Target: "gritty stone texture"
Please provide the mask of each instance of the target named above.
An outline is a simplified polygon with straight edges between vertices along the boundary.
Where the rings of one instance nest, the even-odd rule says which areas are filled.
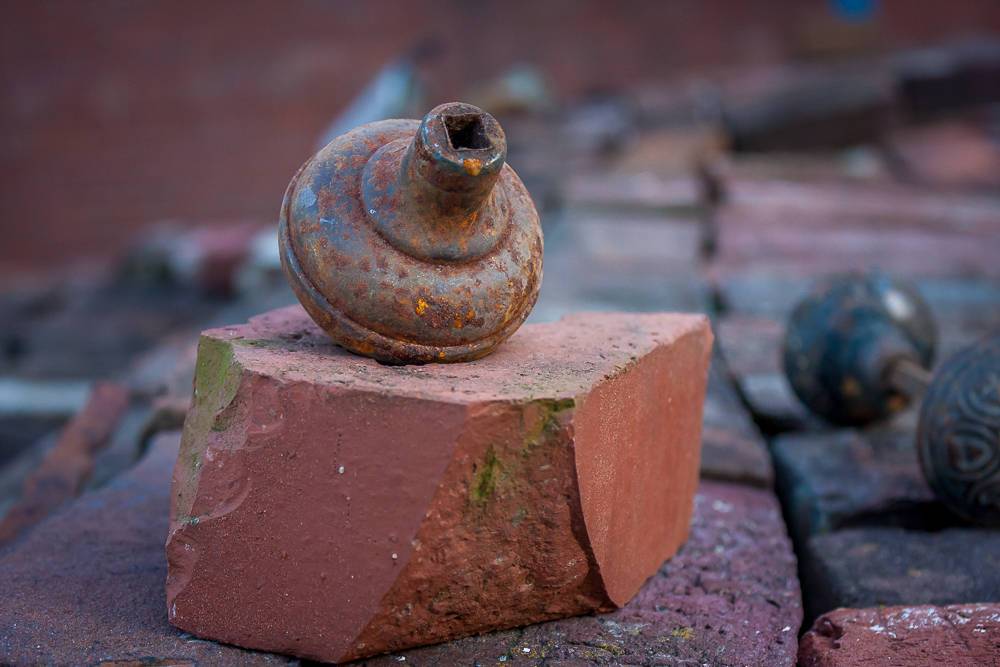
[[[205,332],[200,344],[195,393],[175,471],[168,553],[168,608],[171,621],[182,629],[229,643],[327,660],[343,660],[502,628],[624,605],[686,538],[698,472],[698,448],[711,336],[703,315],[582,314],[551,324],[525,326],[489,358],[464,364],[390,367],[339,350],[296,305],[251,320],[250,324]]]
[[[1000,664],[1000,604],[963,604],[942,607],[928,606],[905,606],[859,609],[840,609],[821,616],[800,641],[799,667],[838,667],[852,665],[905,665],[909,667],[983,667]]]
[[[895,528],[865,528],[840,531],[811,538],[802,557],[803,588],[806,592],[807,619],[839,607],[868,607],[882,605],[954,604],[971,601],[1000,602],[1000,531],[970,528],[954,528],[936,532],[921,532]]]
[[[743,483],[768,488],[773,484],[774,476],[771,461],[764,440],[733,387],[724,362],[719,355],[713,355],[704,410],[702,445],[701,474],[706,478]]]
[[[162,545],[167,532],[170,472],[175,462],[180,435],[176,433],[155,439],[148,454],[138,466],[102,490],[83,495],[67,508],[53,515],[0,554],[0,580],[4,591],[0,598],[0,664],[94,665],[98,664],[229,665],[274,665],[290,663],[286,658],[257,653],[196,639],[171,627],[166,618],[163,584],[167,571]]]
[[[771,493],[741,485],[702,481],[697,494],[690,538],[675,557],[664,564],[627,606],[611,614],[565,619],[528,627],[483,635],[369,660],[368,665],[492,665],[501,662],[518,665],[710,665],[714,667],[752,665],[785,666],[795,664],[796,639],[802,616],[794,555],[784,529],[778,504]]]
[[[788,434],[776,438],[772,446],[778,489],[784,505],[790,533],[798,543],[814,535],[846,528],[873,524],[927,530],[939,529],[956,523],[957,519],[936,499],[923,477],[914,447],[914,432],[907,420],[899,420],[896,424],[859,431],[851,429]]]

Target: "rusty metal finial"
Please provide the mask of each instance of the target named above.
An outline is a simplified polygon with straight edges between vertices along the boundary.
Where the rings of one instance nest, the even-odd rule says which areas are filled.
[[[281,209],[279,239],[283,268],[299,300],[312,317],[341,347],[389,363],[455,362],[475,359],[488,354],[522,324],[536,301],[542,275],[542,238],[537,213],[520,179],[506,163],[506,138],[495,118],[478,108],[464,103],[449,103],[434,108],[422,121],[388,120],[364,125],[334,140],[303,166],[289,184]]]

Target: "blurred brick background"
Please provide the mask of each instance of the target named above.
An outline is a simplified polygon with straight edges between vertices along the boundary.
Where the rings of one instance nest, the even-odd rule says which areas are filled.
[[[556,1],[548,2],[455,1],[371,2],[203,2],[148,0],[137,2],[4,2],[0,36],[0,270],[38,268],[65,258],[119,250],[138,227],[169,217],[214,220],[273,217],[289,175],[310,154],[322,129],[384,63],[428,37],[439,44],[439,53],[425,65],[429,100],[457,98],[479,79],[493,77],[520,61],[538,66],[560,99],[684,77],[693,70],[839,57],[843,51],[874,52],[1000,29],[1000,4],[992,0],[949,3],[945,14],[938,2],[897,0],[880,3],[864,25],[838,14],[830,2],[758,1],[740,3]]]

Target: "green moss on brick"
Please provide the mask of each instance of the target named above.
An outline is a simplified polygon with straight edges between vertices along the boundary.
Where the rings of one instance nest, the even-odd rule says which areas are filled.
[[[525,429],[521,448],[514,443],[496,443],[488,448],[483,461],[474,467],[473,476],[469,483],[469,498],[472,505],[484,510],[497,492],[504,494],[517,493],[522,480],[523,470],[536,448],[550,441],[563,427],[560,414],[576,407],[576,401],[571,399],[539,399],[520,406],[523,415]],[[527,510],[522,508],[511,516],[511,523],[516,526],[527,517]]]
[[[573,398],[567,399],[541,399],[532,402],[540,408],[541,416],[526,432],[524,442],[524,453],[526,454],[532,449],[561,428],[559,413],[575,408],[576,403]]]
[[[478,469],[474,477],[470,490],[470,497],[473,502],[480,505],[485,504],[494,493],[501,466],[500,462],[492,446],[488,448],[483,464]]]
[[[209,337],[202,337],[199,343],[194,382],[194,398],[185,422],[179,457],[181,464],[177,469],[178,519],[185,522],[194,503],[194,495],[201,469],[201,463],[212,433],[225,431],[230,425],[232,414],[227,408],[233,403],[241,383],[242,370],[235,358],[231,343]]]

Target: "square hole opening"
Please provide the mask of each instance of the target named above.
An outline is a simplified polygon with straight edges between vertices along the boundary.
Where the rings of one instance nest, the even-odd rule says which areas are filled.
[[[450,145],[456,150],[469,149],[477,150],[489,148],[491,144],[486,134],[484,125],[480,114],[472,114],[450,115],[443,118]]]

